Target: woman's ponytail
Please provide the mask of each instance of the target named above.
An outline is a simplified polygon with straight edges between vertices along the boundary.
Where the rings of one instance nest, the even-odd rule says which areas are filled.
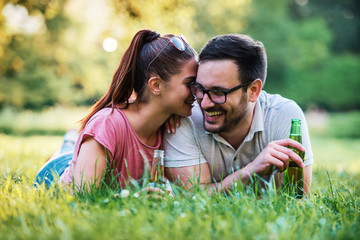
[[[142,103],[147,102],[149,98],[146,84],[151,75],[159,76],[162,80],[167,81],[175,74],[179,73],[183,65],[191,59],[197,59],[197,54],[193,48],[186,43],[185,50],[181,51],[174,47],[166,47],[172,45],[168,42],[175,36],[170,34],[160,37],[160,35],[154,31],[146,29],[135,34],[129,47],[125,52],[113,77],[112,81],[108,90],[98,102],[94,104],[89,114],[81,120],[81,130],[83,130],[86,124],[94,114],[104,108],[109,107],[114,108],[116,105],[126,103],[125,109],[129,103],[129,99],[134,91],[136,95],[137,102]]]
[[[141,72],[142,78],[144,78],[146,74],[145,72],[146,70],[143,63],[137,59],[142,57],[141,52],[145,44],[159,38],[160,34],[156,33],[157,32],[151,30],[145,29],[146,30],[141,30],[134,36],[130,45],[125,52],[115,73],[113,77],[112,81],[108,90],[99,101],[94,104],[90,112],[86,117],[81,120],[81,128],[80,130],[84,129],[86,124],[95,113],[104,108],[109,107],[114,108],[116,104],[122,103],[126,103],[126,108],[129,103],[129,99],[134,90],[135,84],[137,89],[143,89],[145,84],[145,79],[136,79]]]

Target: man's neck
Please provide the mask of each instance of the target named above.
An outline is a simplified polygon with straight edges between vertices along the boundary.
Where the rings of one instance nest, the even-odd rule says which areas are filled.
[[[239,147],[243,142],[248,134],[251,127],[252,122],[254,114],[254,109],[255,109],[254,105],[249,107],[248,111],[244,118],[240,121],[238,125],[229,131],[227,132],[222,132],[218,134],[227,141],[234,149],[238,149]]]

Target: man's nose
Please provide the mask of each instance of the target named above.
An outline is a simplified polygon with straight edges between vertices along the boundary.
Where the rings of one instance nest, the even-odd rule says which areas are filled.
[[[208,94],[204,94],[203,99],[201,101],[201,105],[200,103],[201,108],[206,109],[214,106],[215,105],[211,100]]]

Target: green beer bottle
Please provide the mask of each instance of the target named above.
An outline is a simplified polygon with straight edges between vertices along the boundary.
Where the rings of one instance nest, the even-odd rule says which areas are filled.
[[[284,186],[288,193],[295,196],[297,198],[302,198],[304,194],[304,175],[303,168],[299,167],[292,159],[289,159],[289,167],[284,172]],[[292,139],[300,143],[302,143],[301,127],[301,120],[297,119],[292,119],[291,126],[290,135],[290,139]],[[291,149],[301,157],[304,162],[304,152],[302,152],[295,148],[289,146],[290,150]]]

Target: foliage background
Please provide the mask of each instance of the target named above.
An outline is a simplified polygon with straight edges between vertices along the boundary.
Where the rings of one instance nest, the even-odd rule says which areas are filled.
[[[360,109],[360,96],[357,91],[360,87],[360,48],[358,42],[360,35],[359,17],[360,3],[354,0],[281,0],[275,1],[245,0],[103,0],[6,0],[0,3],[0,108],[40,110],[55,105],[70,106],[89,105],[105,91],[124,51],[135,33],[141,28],[151,28],[163,34],[169,32],[185,35],[197,51],[214,35],[229,33],[243,33],[251,35],[254,39],[262,41],[267,49],[269,66],[267,82],[264,89],[271,93],[277,93],[296,100],[303,109],[324,109],[328,111],[344,111]],[[118,42],[118,48],[113,52],[107,52],[102,48],[103,40],[110,36]]]
[[[360,86],[359,1],[352,0],[110,0],[1,0],[0,8],[0,239],[100,239],[117,236],[122,239],[251,239],[355,239],[360,233],[359,175],[360,153],[360,96],[357,92]],[[86,113],[88,106],[106,90],[122,55],[134,34],[141,28],[152,28],[163,34],[169,32],[185,35],[197,51],[214,35],[229,33],[245,33],[263,42],[267,49],[269,66],[265,90],[294,99],[305,111],[309,125],[315,159],[311,198],[300,202],[280,195],[265,195],[261,199],[237,190],[233,196],[209,196],[199,193],[189,196],[185,195],[159,202],[132,193],[129,198],[121,198],[118,190],[99,191],[92,195],[75,198],[67,193],[42,189],[35,191],[32,182],[43,163],[62,143],[61,135]],[[103,41],[109,37],[116,39],[118,46],[115,52],[104,52]]]

